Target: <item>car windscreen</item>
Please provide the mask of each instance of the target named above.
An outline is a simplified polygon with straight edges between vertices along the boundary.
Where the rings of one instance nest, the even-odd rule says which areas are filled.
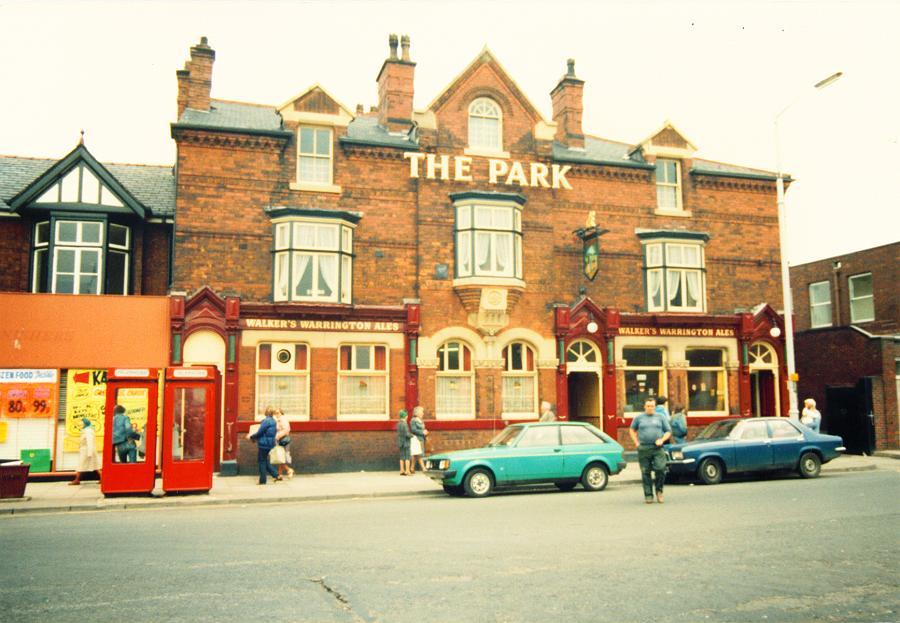
[[[489,446],[506,446],[511,444],[518,436],[522,430],[522,426],[510,426],[503,430],[490,441]]]
[[[706,427],[695,439],[722,439],[727,438],[739,421],[735,420],[727,420],[713,423]]]

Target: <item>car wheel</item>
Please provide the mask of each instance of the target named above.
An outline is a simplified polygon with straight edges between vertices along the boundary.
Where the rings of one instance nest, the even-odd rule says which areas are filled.
[[[699,477],[706,485],[712,485],[720,483],[722,479],[724,470],[720,461],[714,458],[708,458],[701,461],[698,471]]]
[[[584,471],[581,478],[581,483],[584,489],[590,491],[600,491],[606,488],[609,480],[609,476],[606,466],[596,463],[588,466]]]
[[[485,469],[476,468],[470,471],[465,477],[464,484],[465,493],[470,497],[485,497],[490,495],[494,485],[492,475]]]
[[[804,478],[815,478],[820,474],[821,466],[821,461],[818,455],[813,452],[805,452],[800,458],[798,470],[800,475]]]
[[[464,492],[462,486],[446,485],[442,485],[444,492],[452,496],[461,496]]]
[[[577,483],[569,482],[558,482],[554,484],[559,490],[564,491],[572,491],[575,487]]]

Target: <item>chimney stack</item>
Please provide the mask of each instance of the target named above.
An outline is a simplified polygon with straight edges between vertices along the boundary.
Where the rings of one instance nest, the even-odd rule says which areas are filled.
[[[180,118],[185,108],[206,111],[210,110],[210,99],[212,72],[216,52],[208,45],[207,37],[203,36],[198,45],[191,47],[190,51],[191,59],[185,63],[184,69],[175,71],[178,83],[178,117]]]
[[[398,58],[397,51],[398,39],[396,34],[391,34],[389,38],[390,57],[385,60],[377,79],[379,96],[378,113],[379,124],[386,128],[391,132],[407,132],[412,126],[415,63],[410,60],[409,52],[410,38],[404,34],[401,40],[402,57]]]
[[[582,126],[583,102],[583,89],[584,81],[579,79],[575,75],[575,59],[567,59],[567,72],[551,92],[552,106],[552,119],[557,125],[555,140],[571,148],[584,149],[584,136]]]

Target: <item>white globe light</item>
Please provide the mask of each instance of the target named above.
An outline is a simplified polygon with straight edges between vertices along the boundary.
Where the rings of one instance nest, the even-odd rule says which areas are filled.
[[[781,334],[781,329],[776,326],[771,328],[769,334],[774,338],[778,338]]]
[[[590,333],[596,333],[598,329],[599,328],[597,323],[593,321],[592,321],[587,324],[587,331]]]

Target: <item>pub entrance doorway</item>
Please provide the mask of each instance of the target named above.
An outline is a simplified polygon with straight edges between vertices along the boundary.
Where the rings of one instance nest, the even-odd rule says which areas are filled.
[[[601,354],[596,345],[587,340],[577,340],[571,344],[567,350],[566,362],[567,382],[568,412],[570,420],[590,423],[604,431],[604,425],[602,414]],[[616,431],[605,431],[615,438]]]

